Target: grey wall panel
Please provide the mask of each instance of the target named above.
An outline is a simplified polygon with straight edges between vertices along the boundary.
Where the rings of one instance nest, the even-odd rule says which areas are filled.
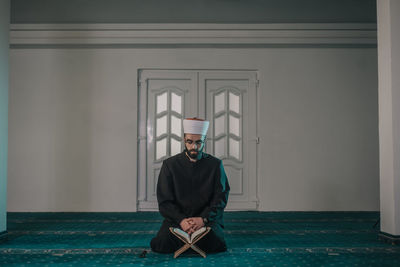
[[[13,0],[11,4],[11,23],[332,23],[336,22],[345,23],[376,23],[376,0],[232,0],[167,0],[83,0]]]

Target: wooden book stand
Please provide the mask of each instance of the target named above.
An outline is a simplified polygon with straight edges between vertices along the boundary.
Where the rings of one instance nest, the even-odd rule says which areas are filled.
[[[173,227],[170,227],[169,229],[172,234],[173,234],[177,237],[183,242],[184,242],[184,245],[174,253],[174,258],[176,258],[181,254],[190,248],[197,252],[204,258],[206,258],[206,253],[194,244],[206,235],[211,229],[210,227],[206,227],[206,230],[195,238],[192,242],[190,242],[183,237],[177,233],[175,232]]]

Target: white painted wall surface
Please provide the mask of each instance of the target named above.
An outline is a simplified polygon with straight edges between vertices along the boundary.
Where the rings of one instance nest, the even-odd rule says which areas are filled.
[[[399,75],[400,69],[400,23],[399,19],[400,9],[400,1],[390,0],[377,1],[378,9],[378,34],[379,76],[379,130],[380,152],[380,199],[381,231],[393,235],[400,236],[400,123],[399,119],[400,109],[400,79]]]
[[[259,75],[259,121],[258,172],[260,211],[343,210],[379,210],[379,196],[377,84],[376,48],[305,48],[196,48],[164,49],[92,48],[54,49],[16,48],[11,50],[8,211],[135,211],[137,195],[137,143],[137,71],[143,68],[172,69],[216,69],[257,70]]]

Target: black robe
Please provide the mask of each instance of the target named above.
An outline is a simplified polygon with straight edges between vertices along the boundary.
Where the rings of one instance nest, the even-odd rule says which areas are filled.
[[[200,217],[209,219],[206,226],[210,226],[212,230],[203,238],[196,243],[201,249],[207,252],[217,252],[226,251],[226,245],[222,228],[224,227],[223,218],[223,212],[227,203],[230,187],[223,166],[222,161],[206,153],[202,153],[202,158],[192,163],[183,152],[164,161],[159,176],[157,186],[157,198],[161,215],[165,218],[156,236],[152,239],[150,244],[153,251],[163,253],[170,253],[175,251],[183,245],[181,241],[168,231],[169,227],[179,227],[179,223],[185,218],[192,217]]]
[[[192,217],[198,217],[207,218],[210,223],[217,223],[223,227],[223,211],[226,206],[230,189],[226,174],[223,167],[222,161],[206,153],[202,153],[202,157],[195,162],[191,162],[184,151],[164,161],[159,176],[157,186],[157,196],[160,212],[163,217],[178,224],[185,218]]]

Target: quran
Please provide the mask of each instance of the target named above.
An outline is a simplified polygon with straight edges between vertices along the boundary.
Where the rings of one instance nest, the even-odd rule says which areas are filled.
[[[207,231],[206,227],[202,227],[190,235],[182,230],[178,228],[173,228],[174,233],[181,236],[182,237],[188,242],[186,243],[192,244],[193,242],[198,240],[200,235],[206,231]]]
[[[197,230],[193,233],[190,235],[179,228],[175,228],[171,227],[169,229],[171,233],[175,235],[177,237],[182,241],[184,242],[184,245],[174,253],[174,258],[178,257],[181,254],[188,249],[191,248],[197,252],[202,256],[205,258],[207,254],[194,244],[205,236],[210,230],[212,228],[208,227],[203,227]]]

